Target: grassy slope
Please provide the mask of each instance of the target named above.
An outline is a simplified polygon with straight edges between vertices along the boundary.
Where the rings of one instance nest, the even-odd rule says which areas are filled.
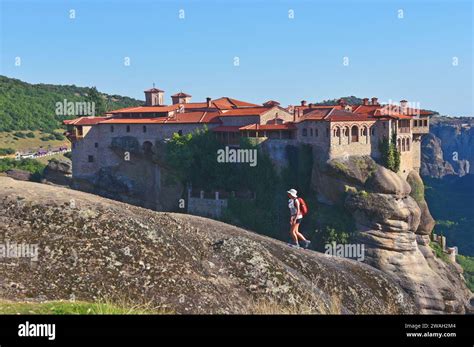
[[[13,134],[13,132],[0,132],[0,148],[11,148],[16,151],[24,152],[41,148],[57,148],[61,146],[65,146],[70,147],[70,143],[67,139],[61,140],[52,140],[44,141],[39,138],[48,134],[38,131],[31,131],[35,134],[35,138],[16,138]],[[63,132],[63,130],[57,130],[57,132]]]
[[[0,300],[0,314],[52,314],[57,315],[80,314],[157,314],[172,313],[159,309],[155,309],[146,305],[140,306],[127,305],[122,303],[100,302],[93,303],[80,301],[58,301],[36,302],[17,302],[4,300]]]

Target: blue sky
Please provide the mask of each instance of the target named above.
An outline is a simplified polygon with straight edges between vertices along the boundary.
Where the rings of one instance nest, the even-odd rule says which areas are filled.
[[[376,96],[383,101],[405,99],[449,115],[473,115],[473,10],[471,1],[301,1],[245,1],[204,0],[200,1],[147,1],[143,0],[101,1],[1,0],[1,59],[0,74],[34,83],[73,84],[81,86],[95,86],[101,91],[143,99],[143,90],[154,84],[167,92],[165,96],[168,103],[170,95],[181,90],[193,95],[193,100],[203,100],[207,97],[229,96],[259,103],[271,99],[280,101],[283,105],[296,104],[303,99],[309,102],[349,95],[364,97]],[[21,57],[21,66],[15,66],[15,57]],[[70,9],[75,10],[76,19],[70,19]],[[349,66],[343,66],[344,57],[349,58]],[[130,57],[130,67],[124,64],[126,57]],[[180,10],[184,10],[185,18],[179,19]],[[294,10],[294,19],[289,18],[289,10]],[[235,57],[239,59],[240,66],[234,66]],[[398,18],[399,10],[403,11],[403,19]],[[459,65],[452,66],[456,58]]]

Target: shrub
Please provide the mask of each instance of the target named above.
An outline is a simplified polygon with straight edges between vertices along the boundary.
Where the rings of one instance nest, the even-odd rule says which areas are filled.
[[[26,136],[26,134],[22,132],[16,131],[18,132],[14,132],[13,135],[14,137],[21,138],[25,138]]]
[[[11,148],[0,148],[0,154],[1,156],[10,155],[15,153],[15,150]]]

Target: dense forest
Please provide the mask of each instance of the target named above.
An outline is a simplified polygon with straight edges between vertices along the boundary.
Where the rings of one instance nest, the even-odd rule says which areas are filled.
[[[95,115],[101,115],[103,112],[124,107],[140,105],[144,102],[132,98],[115,95],[110,95],[99,92],[95,87],[80,87],[72,85],[31,84],[15,79],[4,76],[0,76],[0,131],[35,130],[40,130],[51,131],[58,128],[62,120],[68,118],[74,118],[74,116],[59,116],[55,114],[57,102],[62,103],[65,99],[69,102],[95,102]]]
[[[472,212],[474,199],[472,193],[474,190],[474,175],[466,175],[462,177],[452,176],[447,176],[441,179],[423,177],[426,186],[425,194],[430,210],[437,223],[433,232],[435,233],[446,236],[448,245],[458,247],[460,253],[465,255],[474,256],[474,216]]]

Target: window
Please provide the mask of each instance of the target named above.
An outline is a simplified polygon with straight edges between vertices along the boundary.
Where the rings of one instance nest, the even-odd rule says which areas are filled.
[[[147,128],[144,124],[143,129],[143,133],[146,133],[147,132]]]
[[[428,120],[426,119],[424,120],[423,121],[423,126],[426,126],[424,127],[428,126]]]
[[[354,125],[351,129],[351,142],[359,142],[359,129],[358,127]]]
[[[126,128],[126,132],[129,133],[130,131],[130,125],[127,125]]]
[[[361,135],[363,136],[367,136],[367,127],[363,126],[361,130]]]
[[[371,129],[371,135],[374,136],[375,134],[375,126],[372,126]]]
[[[315,130],[315,136],[318,137],[319,136],[319,132],[317,128]]]
[[[89,155],[88,158],[88,162],[90,163],[94,162],[94,157],[91,155]]]
[[[312,138],[313,134],[313,128],[310,128],[310,135]]]
[[[410,140],[408,137],[406,140],[406,151],[410,151]]]
[[[307,130],[305,127],[302,131],[302,136],[307,136]]]
[[[179,136],[182,136],[183,133],[182,130],[179,130],[178,133]]]
[[[98,148],[98,144],[99,145],[96,141],[94,144],[95,148]]]
[[[114,132],[114,127],[112,124],[110,127],[110,132]]]

